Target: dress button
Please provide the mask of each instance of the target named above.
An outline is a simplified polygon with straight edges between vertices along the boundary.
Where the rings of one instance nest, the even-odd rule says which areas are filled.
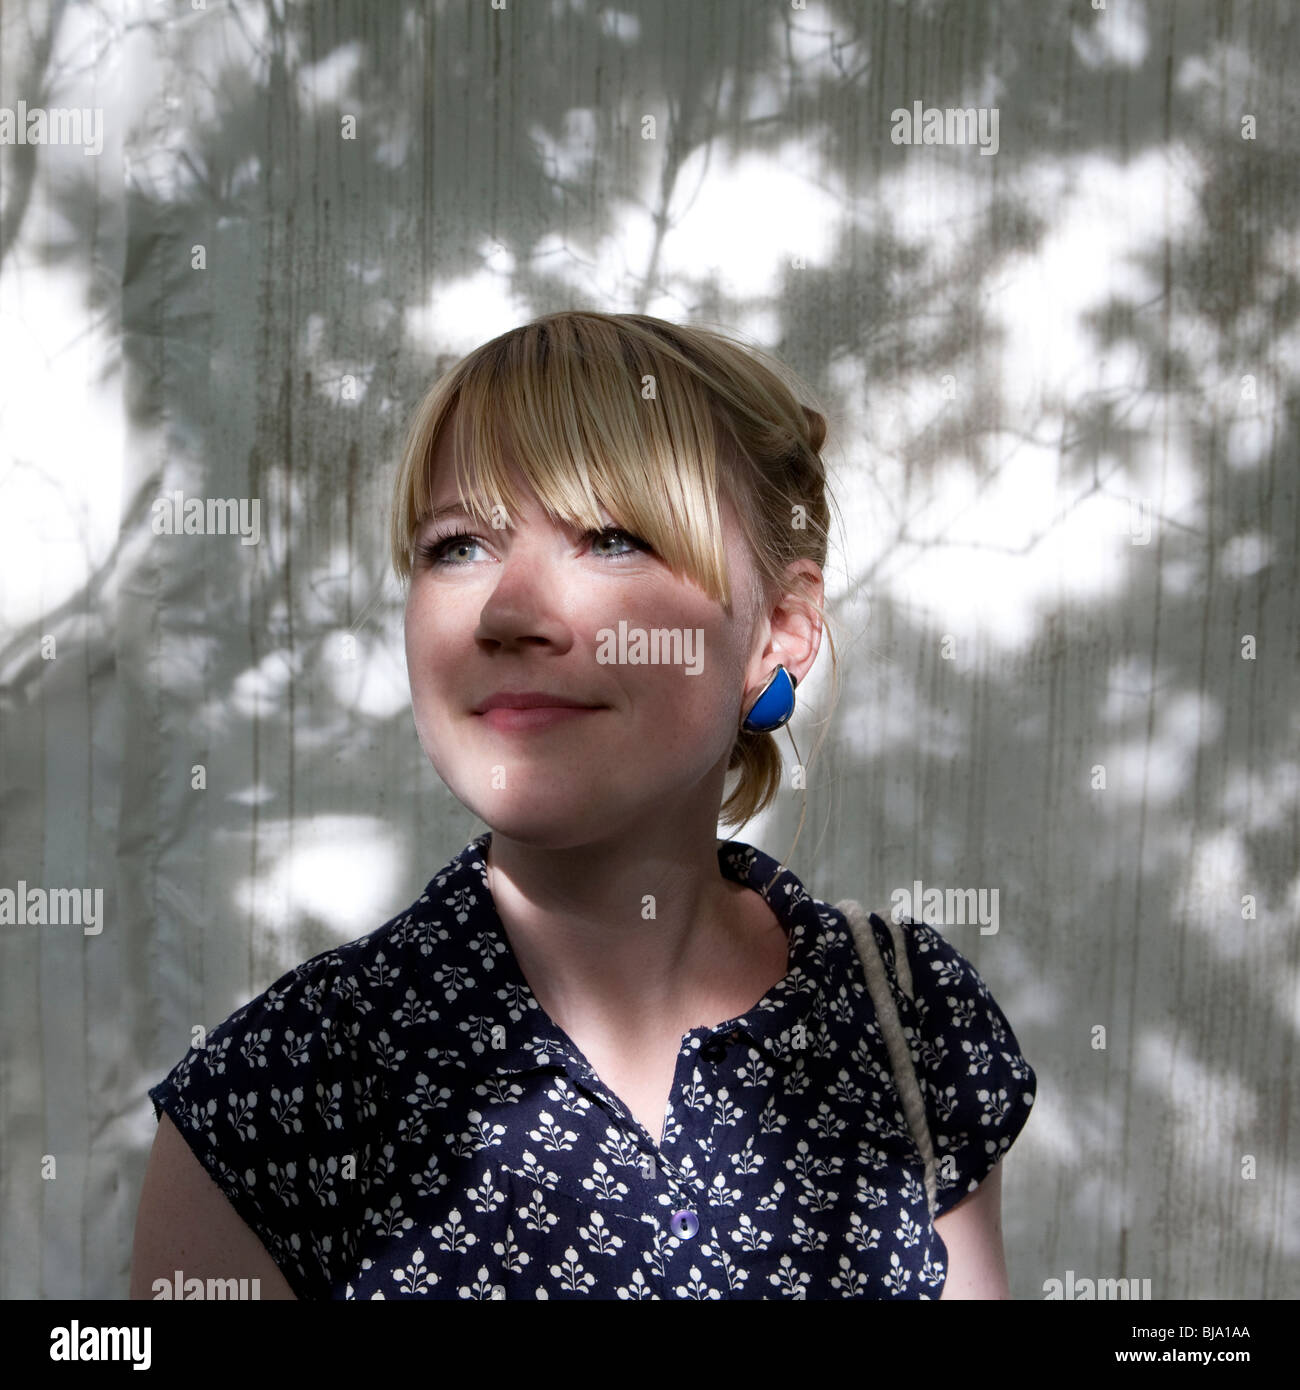
[[[690,1239],[695,1236],[699,1228],[699,1220],[694,1212],[687,1210],[680,1210],[673,1214],[670,1224],[673,1234],[683,1239]]]
[[[703,1044],[700,1050],[703,1057],[707,1060],[714,1063],[721,1061],[725,1055],[726,1050],[725,1045],[721,1039],[713,1037]]]

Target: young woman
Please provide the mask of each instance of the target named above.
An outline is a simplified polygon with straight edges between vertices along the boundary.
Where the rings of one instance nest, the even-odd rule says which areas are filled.
[[[161,1120],[140,1206],[131,1292],[148,1298],[154,1278],[261,1277],[261,1297],[619,1299],[1008,1297],[1000,1230],[1000,1159],[1026,1121],[1036,1082],[1007,1021],[973,967],[930,926],[852,921],[754,846],[716,839],[717,823],[742,825],[779,793],[783,768],[771,729],[784,723],[821,646],[828,507],[820,455],[827,423],[780,364],[720,334],[640,315],[552,313],[476,349],[434,385],[416,412],[397,482],[392,534],[395,569],[407,585],[406,647],[415,723],[424,752],[452,794],[489,827],[440,868],[411,907],[371,934],[299,965],[217,1028],[150,1092]]]

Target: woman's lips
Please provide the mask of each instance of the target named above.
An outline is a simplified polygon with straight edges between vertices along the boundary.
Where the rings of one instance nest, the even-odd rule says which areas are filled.
[[[528,709],[497,707],[479,716],[485,722],[498,731],[521,731],[548,728],[556,724],[599,712],[600,707],[571,707],[547,706]]]

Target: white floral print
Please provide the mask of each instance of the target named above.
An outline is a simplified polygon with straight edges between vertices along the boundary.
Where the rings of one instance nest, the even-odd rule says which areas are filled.
[[[745,1015],[684,1035],[660,1146],[605,1087],[577,1047],[532,997],[495,911],[485,875],[490,832],[473,839],[429,884],[416,903],[375,932],[302,963],[221,1024],[150,1091],[302,1299],[933,1299],[943,1290],[947,1253],[926,1207],[923,1163],[910,1134],[849,926],[837,908],[809,896],[798,879],[756,848],[735,840],[718,844],[721,873],[762,893],[789,936],[789,973]],[[889,929],[873,914],[871,922],[920,1083],[936,1155],[939,1216],[980,1184],[1025,1125],[1037,1083],[1006,1019],[973,966],[931,926],[903,926],[915,999],[900,990]]]

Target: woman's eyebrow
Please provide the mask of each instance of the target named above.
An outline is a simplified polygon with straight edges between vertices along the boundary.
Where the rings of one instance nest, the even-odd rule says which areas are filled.
[[[458,503],[452,503],[435,508],[424,517],[424,523],[436,522],[448,516],[455,515],[471,516],[468,510]]]

